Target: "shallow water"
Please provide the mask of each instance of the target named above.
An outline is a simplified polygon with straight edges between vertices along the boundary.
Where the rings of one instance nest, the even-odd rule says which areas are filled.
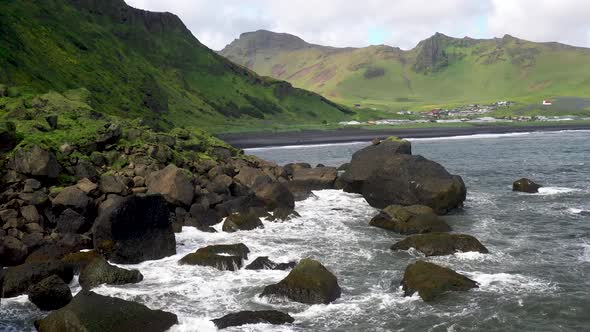
[[[177,236],[178,254],[164,259],[126,267],[140,269],[145,277],[143,282],[133,285],[95,288],[96,292],[132,300],[176,313],[181,323],[172,331],[215,331],[209,320],[239,310],[276,309],[288,312],[297,320],[290,326],[251,325],[226,331],[518,331],[581,331],[590,328],[590,217],[585,211],[590,211],[590,157],[589,132],[563,132],[522,134],[516,135],[413,140],[413,152],[439,162],[453,173],[462,175],[468,188],[468,197],[465,208],[446,218],[455,231],[474,235],[490,249],[491,254],[461,253],[450,256],[426,259],[465,274],[480,283],[480,288],[469,292],[449,294],[435,303],[425,304],[417,296],[404,297],[399,285],[406,265],[422,257],[414,251],[393,253],[387,248],[402,236],[367,225],[375,211],[358,195],[332,190],[315,192],[315,196],[296,205],[301,217],[284,223],[265,222],[265,228],[246,232],[209,234],[187,227]],[[343,291],[342,297],[332,304],[311,306],[289,302],[272,303],[258,297],[264,286],[281,280],[288,271],[220,271],[203,267],[180,266],[175,263],[186,254],[206,244],[244,242],[251,250],[247,263],[259,256],[268,256],[273,261],[284,262],[313,256],[336,274]],[[368,144],[347,144],[246,150],[247,152],[280,163],[302,161],[336,166],[349,160],[352,153]],[[33,319],[42,315],[23,297],[2,300],[0,329],[30,330]],[[539,194],[530,195],[511,192],[511,182],[525,175],[545,185]]]

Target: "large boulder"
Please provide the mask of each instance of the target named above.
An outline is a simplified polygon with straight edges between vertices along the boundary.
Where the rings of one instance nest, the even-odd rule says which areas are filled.
[[[295,199],[293,195],[286,185],[282,183],[277,182],[273,182],[259,187],[255,191],[256,197],[262,201],[267,209],[271,211],[281,210],[293,212],[295,205]]]
[[[227,217],[221,229],[225,232],[234,232],[242,230],[252,230],[258,228],[264,228],[264,227],[260,219],[256,214],[252,213],[234,213]]]
[[[234,177],[234,181],[242,185],[252,189],[271,183],[272,179],[265,173],[261,169],[247,166],[240,168],[238,174]]]
[[[536,183],[529,179],[525,178],[521,178],[513,183],[513,191],[525,192],[526,193],[538,193],[539,188],[543,186]]]
[[[147,179],[147,186],[149,192],[162,194],[167,201],[172,204],[190,206],[194,197],[194,188],[192,179],[189,172],[174,165],[171,164],[161,170],[150,174]]]
[[[36,145],[23,147],[16,150],[11,158],[9,166],[19,173],[35,176],[39,176],[51,178],[57,178],[61,169],[56,157],[53,153],[42,148]]]
[[[35,327],[41,332],[65,331],[86,332],[102,332],[106,331],[113,332],[144,331],[166,331],[179,322],[175,314],[159,310],[152,310],[141,304],[112,297],[99,295],[89,291],[81,290],[68,305],[35,322]]]
[[[5,236],[4,238],[0,238],[0,265],[5,266],[11,266],[18,265],[24,262],[28,254],[29,249],[22,241],[15,237],[11,236]]]
[[[47,311],[60,309],[70,302],[72,298],[72,294],[69,287],[61,278],[56,275],[51,275],[28,289],[28,297],[31,302],[36,305],[39,309]]]
[[[413,234],[417,234],[433,232],[446,232],[451,231],[450,226],[429,207],[421,205],[402,206],[400,205],[390,205],[373,218],[369,224],[373,226],[393,231],[404,235]]]
[[[377,145],[372,145],[356,152],[353,156],[349,169],[340,178],[344,183],[344,190],[362,194],[369,204],[380,209],[392,204],[406,205],[413,205],[418,204],[430,206],[439,214],[443,214],[454,208],[461,207],[466,197],[466,189],[461,177],[450,174],[439,164],[420,156],[412,156],[410,143],[404,140],[390,138]]]
[[[76,186],[68,186],[70,187],[63,188],[58,194],[52,201],[53,207],[71,208],[75,210],[80,212],[84,212],[87,208],[90,203],[91,203],[91,199],[81,190]]]
[[[427,302],[435,300],[448,291],[466,291],[472,288],[478,288],[478,283],[450,269],[426,262],[422,261],[411,264],[407,267],[402,281],[402,285],[405,296],[410,296],[417,292],[423,300]]]
[[[19,140],[16,131],[16,125],[12,122],[0,122],[0,158],[4,158],[4,154],[12,150],[17,145]]]
[[[271,296],[286,297],[294,301],[309,304],[327,304],[339,298],[341,294],[341,289],[335,276],[320,263],[311,259],[303,259],[297,265],[289,274],[289,275],[278,283],[273,285],[266,286],[260,296]]]
[[[294,318],[287,314],[276,310],[264,310],[262,311],[243,311],[229,314],[217,319],[213,319],[212,321],[218,329],[223,329],[228,327],[239,326],[247,324],[267,324],[280,325],[294,322]]]
[[[159,259],[176,253],[176,243],[172,225],[169,219],[169,212],[166,201],[159,195],[148,195],[146,196],[131,196],[118,200],[103,210],[93,225],[93,239],[95,249],[115,263],[128,264],[135,264],[147,260]]]
[[[258,257],[245,267],[245,269],[250,270],[285,270],[294,268],[297,264],[296,262],[280,263],[276,263],[272,261],[266,256]]]
[[[432,233],[428,234],[422,234],[410,236],[394,244],[391,248],[393,250],[406,250],[413,248],[421,252],[426,256],[435,256],[450,255],[459,252],[472,252],[489,253],[488,249],[484,246],[473,236],[462,234],[438,233]]]
[[[80,286],[84,289],[90,289],[103,284],[116,285],[120,285],[132,283],[137,283],[143,280],[143,276],[137,269],[129,270],[117,267],[110,264],[104,259],[96,259],[89,263],[81,269],[79,279]]]
[[[58,261],[52,261],[48,262],[42,262],[26,263],[18,266],[10,267],[4,270],[3,269],[4,274],[1,297],[14,297],[25,293],[29,287],[52,275],[56,275],[61,278],[64,282],[69,283],[72,279],[74,274],[72,267],[68,264]]]
[[[213,267],[222,270],[234,271],[240,269],[243,263],[243,260],[248,258],[249,248],[243,244],[239,243],[240,244],[218,245],[212,245],[198,249],[195,253],[191,253],[183,257],[178,263],[182,265],[196,265]]]
[[[334,189],[334,184],[338,176],[338,170],[334,167],[318,167],[316,168],[299,168],[295,170],[292,176],[292,180],[288,184],[289,189],[296,195],[308,193],[314,190]]]

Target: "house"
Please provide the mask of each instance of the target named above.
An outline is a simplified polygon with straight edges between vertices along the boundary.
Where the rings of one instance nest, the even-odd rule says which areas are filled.
[[[357,108],[361,108],[361,104],[357,103],[358,104],[354,104],[354,107]]]
[[[547,106],[553,105],[553,102],[550,100],[543,100],[542,103],[542,105]]]

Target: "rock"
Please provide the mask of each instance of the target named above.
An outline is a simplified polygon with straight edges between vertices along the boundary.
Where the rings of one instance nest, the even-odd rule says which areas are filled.
[[[134,176],[133,179],[134,187],[144,187],[146,183],[146,181],[144,177],[140,176]]]
[[[43,149],[36,145],[17,149],[14,153],[9,163],[10,167],[20,173],[35,176],[41,176],[51,178],[57,178],[61,169],[56,157],[53,153]]]
[[[100,178],[99,188],[102,193],[109,194],[115,194],[123,196],[127,195],[129,193],[129,189],[122,177],[108,174],[103,174]]]
[[[309,304],[327,304],[339,298],[341,294],[341,290],[337,282],[337,278],[320,263],[311,259],[303,259],[294,268],[285,279],[274,285],[266,286],[260,296],[273,296],[286,297],[294,301]]]
[[[87,195],[93,195],[97,192],[98,188],[98,185],[87,178],[82,179],[77,182],[76,187]]]
[[[73,277],[73,270],[71,266],[65,263],[58,261],[50,261],[48,262],[44,262],[26,263],[18,266],[10,267],[4,270],[4,275],[2,287],[2,297],[8,298],[17,296],[23,294],[33,285],[52,275],[56,275],[62,279],[65,283],[69,283]]]
[[[28,247],[20,240],[12,236],[6,236],[2,239],[0,238],[1,243],[0,248],[0,265],[5,266],[11,266],[18,265],[24,262],[28,254]]]
[[[57,230],[61,233],[72,233],[76,234],[85,232],[91,227],[90,223],[84,216],[73,210],[68,208],[69,209],[64,210],[56,220]]]
[[[45,117],[46,122],[48,123],[51,129],[55,129],[54,130],[58,128],[58,116],[56,115],[50,115]]]
[[[159,171],[151,173],[148,177],[146,182],[149,192],[162,194],[167,201],[172,204],[180,204],[188,206],[191,205],[194,195],[194,190],[192,180],[188,172],[171,164]]]
[[[49,198],[48,195],[43,191],[39,190],[32,193],[19,193],[19,199],[23,201],[26,205],[33,205],[37,206],[42,205],[47,202]]]
[[[21,207],[20,212],[23,218],[29,223],[36,223],[40,221],[40,216],[36,207],[32,205],[28,205],[28,206]]]
[[[52,201],[53,206],[56,207],[72,208],[73,209],[80,212],[84,212],[91,202],[90,198],[81,190],[76,186],[68,186],[70,187],[63,188],[58,194]]]
[[[16,147],[19,141],[18,136],[16,132],[16,125],[12,122],[0,122],[0,158],[2,159],[4,158],[4,154],[12,150]],[[0,93],[0,97],[3,95]],[[1,91],[1,85],[0,88]]]
[[[452,231],[450,227],[444,220],[434,213],[433,209],[429,207],[421,205],[413,205],[404,207],[399,205],[391,205],[385,209],[370,221],[370,225],[389,230],[405,235],[414,234],[418,234],[434,232],[445,232]]]
[[[224,174],[223,174],[216,176],[210,183],[207,187],[207,189],[211,192],[213,192],[219,194],[226,194],[229,190],[229,188],[233,181],[232,178]]]
[[[153,332],[166,331],[179,322],[175,314],[159,310],[152,310],[141,304],[112,297],[99,295],[82,289],[72,300],[68,305],[35,322],[35,326],[39,332],[68,331],[91,332],[98,332],[107,331],[111,332],[148,331]]]
[[[59,309],[67,305],[72,299],[72,294],[69,287],[61,278],[56,275],[51,275],[28,289],[28,299],[40,309],[46,311]]]
[[[92,240],[86,236],[75,234],[62,234],[61,238],[57,239],[55,242],[47,243],[31,253],[26,260],[27,263],[32,262],[41,262],[54,260],[58,260],[70,253],[78,252],[79,250],[86,249],[92,246]]]
[[[258,228],[264,228],[260,218],[253,213],[248,213],[242,214],[238,213],[234,213],[227,217],[221,229],[225,232],[235,232],[241,230],[252,230]]]
[[[272,261],[266,256],[261,256],[263,257],[258,257],[251,263],[244,268],[250,270],[285,270],[294,268],[297,264],[296,262],[282,263],[276,263]]]
[[[394,244],[391,248],[393,250],[406,250],[413,248],[423,253],[427,256],[435,256],[450,255],[459,252],[473,252],[488,253],[488,249],[484,246],[473,236],[462,234],[436,233],[430,233],[410,236]]]
[[[24,182],[23,192],[28,193],[32,193],[35,191],[40,189],[41,187],[41,182],[35,179],[26,179]]]
[[[213,267],[222,270],[236,271],[242,267],[242,261],[248,257],[247,255],[250,251],[245,245],[240,243],[241,244],[221,245],[212,245],[198,249],[195,253],[192,253],[185,256],[179,261],[179,264],[184,265],[197,265]]]
[[[97,179],[98,175],[98,173],[97,169],[94,164],[90,161],[85,159],[79,159],[77,164],[74,167],[74,173],[76,178],[78,179],[82,179],[86,178],[91,179]]]
[[[293,210],[295,206],[295,202],[294,197],[290,190],[282,183],[275,182],[264,185],[256,189],[255,193],[256,197],[262,201],[267,209],[271,211],[278,209],[282,209]]]
[[[137,283],[143,280],[143,275],[137,270],[128,270],[111,265],[104,259],[94,259],[84,267],[81,269],[79,279],[80,286],[84,289],[90,289],[102,284],[116,285],[120,285],[132,283]]]
[[[2,209],[4,210],[0,210],[0,219],[2,222],[3,223],[7,223],[18,219],[18,211],[14,209]]]
[[[513,183],[513,191],[516,191],[528,193],[538,193],[538,189],[542,187],[542,186],[536,183],[529,179],[525,178],[521,178]]]
[[[82,251],[78,252],[70,253],[64,256],[61,261],[70,265],[73,269],[75,274],[79,274],[83,268],[97,260],[106,260],[101,256],[97,252],[93,250],[91,251]]]
[[[294,318],[287,314],[279,311],[271,310],[266,310],[262,311],[243,311],[229,314],[217,319],[213,319],[212,321],[218,329],[223,329],[228,327],[239,326],[247,324],[267,324],[280,325],[294,322]]]
[[[161,195],[149,195],[145,196],[131,196],[115,202],[98,216],[93,226],[94,247],[108,259],[116,263],[125,264],[135,264],[147,260],[159,259],[176,253],[176,242],[169,216],[169,212],[166,202]]]
[[[240,169],[238,174],[234,177],[234,181],[247,187],[253,189],[266,185],[272,182],[272,179],[260,169],[247,166]]]
[[[291,177],[297,171],[303,169],[310,169],[311,165],[308,163],[291,163],[284,165],[283,168],[287,176]]]
[[[212,226],[217,224],[221,222],[223,218],[215,211],[217,210],[210,209],[208,205],[205,207],[200,204],[193,204],[190,209],[190,214],[192,218],[196,223],[196,225],[192,225],[189,223],[184,222],[189,226],[193,226],[197,227],[204,226]]]
[[[451,291],[466,291],[472,288],[477,288],[478,284],[474,281],[450,269],[426,262],[422,261],[411,264],[407,267],[402,281],[402,285],[405,296],[410,296],[417,292],[424,301],[429,302],[438,298],[446,292]]]
[[[289,189],[294,193],[299,192],[308,192],[314,190],[334,189],[334,183],[338,176],[338,172],[336,168],[332,167],[322,167],[320,168],[301,168],[294,171],[292,178],[288,185]]]
[[[44,238],[43,233],[38,232],[34,232],[34,233],[25,234],[22,240],[22,243],[26,246],[27,246],[29,251],[35,250],[41,246],[45,243],[45,239]]]
[[[43,233],[44,231],[43,227],[36,223],[29,223],[24,225],[25,230],[28,234],[37,233]]]

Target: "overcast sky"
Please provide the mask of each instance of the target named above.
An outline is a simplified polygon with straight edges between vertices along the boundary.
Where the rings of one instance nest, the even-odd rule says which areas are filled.
[[[438,32],[457,37],[468,36],[478,38],[500,37],[506,34],[534,41],[557,41],[578,46],[590,47],[590,0],[368,0],[153,0],[126,0],[129,5],[146,10],[171,12],[178,15],[199,40],[212,49],[219,50],[242,33],[261,29],[294,34],[309,42],[331,46],[350,46],[359,47],[375,44],[384,44],[410,49],[420,41]]]

